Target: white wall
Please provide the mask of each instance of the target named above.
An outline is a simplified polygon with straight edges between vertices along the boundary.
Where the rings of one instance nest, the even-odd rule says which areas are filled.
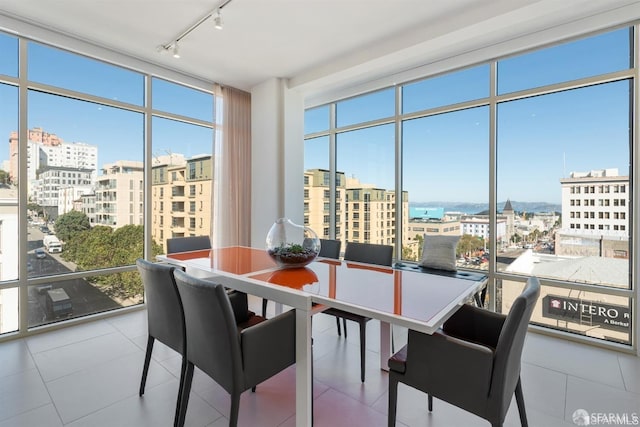
[[[299,224],[303,222],[303,142],[304,108],[302,96],[298,92],[289,90],[285,79],[273,78],[256,86],[251,90],[252,102],[251,108],[252,120],[252,202],[251,246],[264,248],[266,236],[272,224],[277,218],[286,217]]]

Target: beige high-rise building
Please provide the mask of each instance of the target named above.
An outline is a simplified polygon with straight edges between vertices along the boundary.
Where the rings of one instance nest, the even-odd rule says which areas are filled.
[[[345,214],[345,240],[353,242],[394,245],[396,240],[395,230],[397,218],[396,211],[396,191],[377,188],[368,184],[363,184],[355,179],[348,179],[346,189]],[[403,229],[403,235],[407,235],[409,219],[408,206],[408,192],[402,192],[402,212],[401,225]]]
[[[330,238],[330,224],[330,171],[322,169],[311,169],[304,172],[304,225],[310,228],[321,238]],[[336,173],[336,234],[335,238],[344,242],[345,218],[344,212],[345,204],[345,176],[343,172]]]
[[[372,185],[362,183],[358,180],[353,178],[346,178],[343,172],[336,172],[336,239],[341,240],[343,250],[347,241],[353,242],[395,245],[396,208],[395,191],[376,188]],[[304,222],[306,226],[312,228],[320,238],[329,238],[330,228],[330,171],[322,169],[311,169],[304,172]],[[408,209],[408,193],[403,191],[403,216],[402,220],[403,234],[408,235],[409,214]]]
[[[615,168],[585,172],[572,172],[569,178],[560,180],[562,190],[562,228],[556,234],[556,255],[591,256],[598,256],[618,258],[629,258],[629,176],[621,176]]]
[[[144,171],[143,162],[120,160],[114,163],[103,165],[102,174],[97,178],[95,192],[95,225],[105,225],[117,228],[127,225],[143,225],[144,184],[143,186]]]
[[[155,165],[152,170],[152,235],[155,242],[161,245],[166,249],[166,239],[174,237],[205,235],[211,236],[212,224],[212,196],[213,168],[211,155],[201,155],[169,164],[163,164]]]

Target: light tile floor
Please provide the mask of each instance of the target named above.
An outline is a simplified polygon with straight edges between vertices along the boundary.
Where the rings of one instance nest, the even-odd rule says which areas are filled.
[[[178,384],[180,356],[157,342],[155,347],[145,395],[141,398],[137,395],[146,342],[146,312],[139,311],[26,338],[0,343],[0,427],[75,426],[172,426]],[[523,354],[522,381],[530,426],[572,426],[574,410],[583,409],[592,414],[616,414],[633,421],[633,416],[640,416],[640,358],[537,334],[529,333]],[[378,368],[379,323],[370,321],[367,328],[368,345],[366,381],[363,385],[359,379],[358,327],[350,323],[348,339],[337,337],[334,318],[318,314],[314,319],[314,419],[316,427],[384,426],[387,422],[387,374]],[[241,398],[240,426],[295,426],[295,366],[258,386],[257,393],[245,392]],[[427,412],[425,394],[400,384],[397,426],[488,426],[486,421],[436,399],[433,413]],[[216,383],[200,372],[195,373],[186,422],[188,426],[228,426],[229,397]],[[520,426],[514,401],[507,416],[506,426]],[[395,328],[396,342],[400,344],[407,332]],[[251,305],[257,309],[261,300],[251,298]]]

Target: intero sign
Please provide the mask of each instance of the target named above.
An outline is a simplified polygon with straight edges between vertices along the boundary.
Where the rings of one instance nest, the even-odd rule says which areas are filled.
[[[630,332],[630,311],[628,307],[572,298],[568,298],[554,295],[548,295],[543,298],[543,316],[549,318],[577,323],[592,326],[599,326],[603,328],[619,331]]]

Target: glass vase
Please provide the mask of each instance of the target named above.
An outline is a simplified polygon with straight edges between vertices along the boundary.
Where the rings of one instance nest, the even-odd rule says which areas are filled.
[[[267,236],[266,241],[267,251],[280,268],[297,268],[305,266],[314,260],[318,255],[320,251],[320,241],[315,232],[308,227],[295,224],[290,220],[286,218],[279,218],[272,226]]]

